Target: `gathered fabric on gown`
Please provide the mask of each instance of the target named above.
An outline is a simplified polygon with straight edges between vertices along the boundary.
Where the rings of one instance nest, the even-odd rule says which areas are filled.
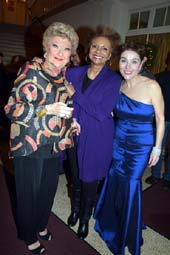
[[[111,252],[116,255],[125,255],[125,247],[127,246],[132,255],[140,255],[140,247],[143,241],[142,236],[141,203],[141,193],[142,195],[141,180],[142,176],[148,163],[149,158],[154,142],[154,131],[153,127],[154,109],[152,105],[143,103],[130,98],[120,91],[119,100],[116,106],[116,114],[118,118],[116,126],[115,137],[113,144],[113,158],[111,168],[105,182],[97,204],[94,216],[96,220],[95,229],[106,243]]]

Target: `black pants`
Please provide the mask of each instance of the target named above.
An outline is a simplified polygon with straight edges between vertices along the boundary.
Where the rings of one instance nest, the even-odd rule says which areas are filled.
[[[81,204],[86,204],[86,201],[90,199],[90,200],[95,201],[97,191],[99,180],[95,180],[92,182],[85,182],[80,180],[79,177],[79,173],[77,157],[77,150],[75,146],[74,148],[72,148],[67,151],[68,153],[68,157],[71,171],[72,179],[73,190],[81,190],[81,197],[83,201],[81,201]]]
[[[48,221],[57,187],[58,181],[59,163],[60,157],[46,159],[42,158],[20,157],[14,158],[15,176],[17,199],[17,218],[18,238],[23,239],[27,245],[31,244],[37,241],[37,233],[42,231],[46,228]]]

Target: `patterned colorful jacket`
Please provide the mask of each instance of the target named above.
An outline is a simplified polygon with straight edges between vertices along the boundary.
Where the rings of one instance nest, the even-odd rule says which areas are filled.
[[[39,61],[33,61],[25,63],[21,68],[16,79],[7,104],[4,108],[7,116],[11,121],[10,146],[11,156],[15,157],[18,156],[25,156],[29,155],[35,151],[41,146],[49,144],[53,145],[53,152],[56,153],[60,151],[73,146],[73,142],[72,135],[73,131],[72,127],[72,118],[68,119],[61,118],[55,115],[44,115],[43,117],[39,117],[35,114],[38,107],[56,102],[62,102],[67,104],[67,106],[72,106],[72,101],[71,97],[74,92],[68,88],[70,86],[65,79],[65,78],[62,72],[55,78],[50,76],[44,72]]]

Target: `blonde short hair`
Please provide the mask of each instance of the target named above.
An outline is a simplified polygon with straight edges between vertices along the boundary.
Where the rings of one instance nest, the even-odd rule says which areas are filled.
[[[68,24],[63,23],[59,22],[55,22],[48,26],[43,35],[43,40],[42,42],[44,51],[46,51],[47,45],[48,47],[49,42],[53,37],[58,36],[65,38],[67,38],[71,43],[72,51],[73,55],[75,53],[78,46],[79,39],[77,34],[74,28]]]

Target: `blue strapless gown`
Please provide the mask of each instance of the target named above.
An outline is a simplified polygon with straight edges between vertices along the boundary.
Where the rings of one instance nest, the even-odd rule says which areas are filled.
[[[116,128],[115,139],[113,145],[113,159],[110,171],[105,181],[95,212],[94,217],[96,220],[95,229],[106,243],[111,252],[116,255],[125,255],[125,246],[127,246],[131,254],[136,255],[140,255],[140,247],[143,241],[142,236],[141,204],[141,196],[142,192],[141,183],[141,178],[148,163],[149,158],[154,141],[154,133],[153,126],[154,110],[152,105],[142,103],[132,99],[120,92],[119,100],[116,107],[116,113],[118,117]]]

